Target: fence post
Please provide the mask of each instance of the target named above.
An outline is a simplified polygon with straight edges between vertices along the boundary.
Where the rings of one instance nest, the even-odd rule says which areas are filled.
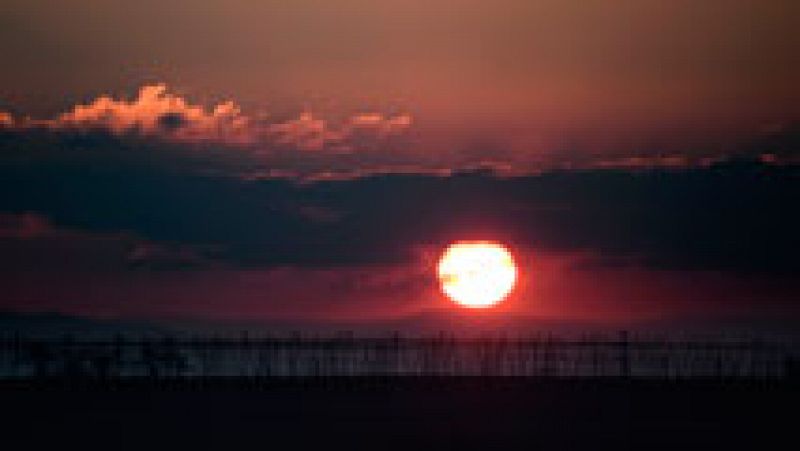
[[[627,330],[622,330],[619,334],[620,360],[620,374],[623,379],[629,379],[631,374],[629,350],[630,345],[629,340],[629,335]]]

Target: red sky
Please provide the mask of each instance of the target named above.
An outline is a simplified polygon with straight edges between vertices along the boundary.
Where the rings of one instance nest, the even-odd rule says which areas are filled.
[[[800,36],[796,25],[800,4],[792,0],[711,0],[705,1],[409,0],[401,2],[297,0],[62,1],[5,1],[0,16],[0,185],[10,195],[0,201],[0,265],[5,271],[0,311],[50,311],[93,316],[172,316],[305,321],[380,321],[451,309],[438,292],[431,268],[437,250],[453,239],[474,238],[506,241],[525,264],[525,279],[502,312],[541,318],[616,321],[695,317],[754,319],[795,315],[797,214],[800,119]]]
[[[32,2],[12,0],[4,8],[0,47],[9,62],[0,76],[2,107],[21,113],[49,115],[103,93],[128,94],[143,83],[166,82],[180,93],[207,103],[220,98],[235,98],[247,108],[268,108],[271,114],[293,111],[310,105],[340,115],[354,109],[403,108],[437,126],[473,127],[481,123],[503,135],[513,132],[550,136],[576,129],[598,134],[621,127],[625,135],[647,133],[678,127],[696,131],[745,125],[752,128],[797,117],[800,97],[797,87],[799,40],[793,18],[800,12],[792,0],[678,1],[624,0],[611,3],[602,1],[502,0],[489,3],[476,0],[412,0],[401,2],[378,2],[362,0],[236,1],[198,0],[159,2],[86,1],[67,5],[55,0]]]

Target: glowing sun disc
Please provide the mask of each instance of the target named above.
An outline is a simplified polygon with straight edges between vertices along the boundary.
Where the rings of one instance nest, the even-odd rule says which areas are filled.
[[[488,241],[464,241],[451,244],[445,251],[438,264],[438,276],[442,291],[455,302],[463,306],[475,308],[489,307],[501,301],[509,295],[513,288],[517,278],[517,269],[512,256],[508,249],[500,244]]]

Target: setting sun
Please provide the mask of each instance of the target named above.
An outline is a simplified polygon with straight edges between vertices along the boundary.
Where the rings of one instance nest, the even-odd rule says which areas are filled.
[[[442,256],[438,265],[438,276],[442,290],[453,301],[465,307],[480,308],[493,306],[504,299],[513,289],[517,276],[517,269],[511,254],[502,244],[486,241],[471,241],[451,243]]]

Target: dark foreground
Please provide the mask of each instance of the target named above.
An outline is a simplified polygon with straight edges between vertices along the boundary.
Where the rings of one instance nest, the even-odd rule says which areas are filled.
[[[189,449],[195,447],[230,450],[249,449],[500,449],[639,449],[643,450],[730,449],[790,449],[797,440],[798,386],[786,383],[654,382],[632,381],[547,381],[473,378],[441,380],[406,380],[374,381],[366,384],[343,381],[307,381],[254,389],[230,381],[202,386],[138,383],[111,386],[42,384],[37,386],[5,384],[0,389],[0,407],[4,415],[1,440],[4,449],[31,449],[38,445],[69,449]]]

